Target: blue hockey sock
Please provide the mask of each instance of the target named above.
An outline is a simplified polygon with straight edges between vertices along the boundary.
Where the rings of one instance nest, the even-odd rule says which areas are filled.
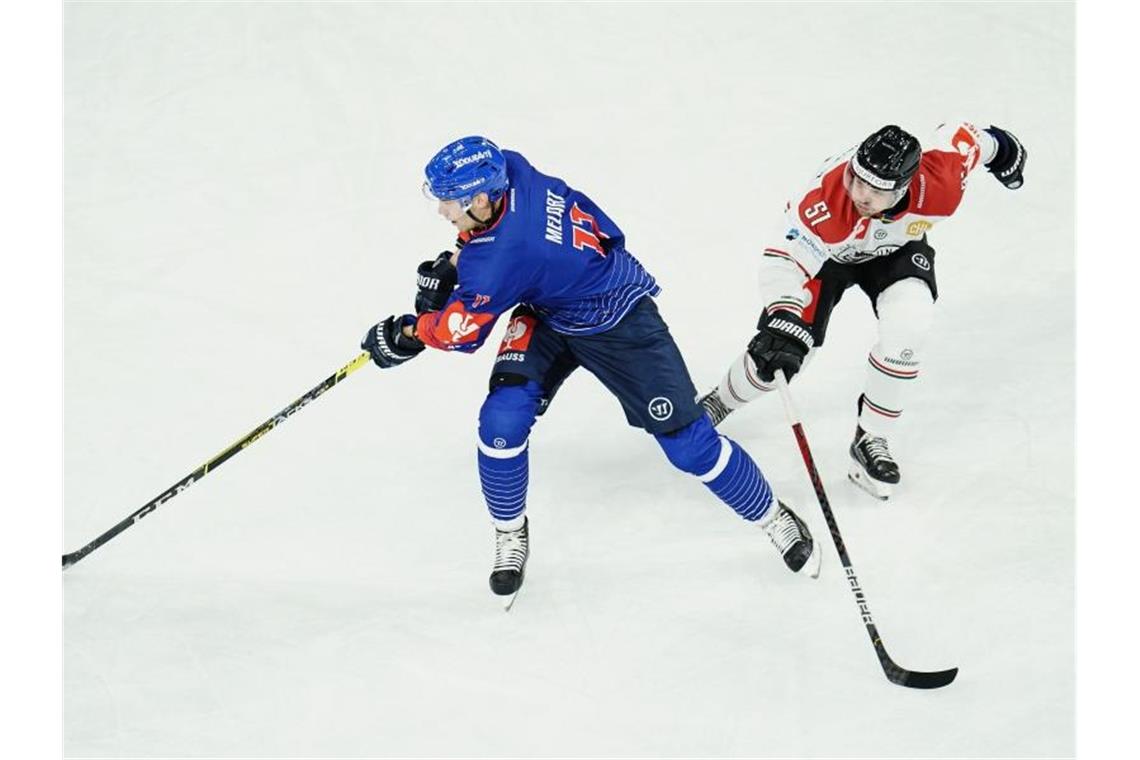
[[[699,419],[676,431],[655,436],[669,459],[678,469],[696,476],[719,498],[746,520],[757,521],[765,516],[773,502],[772,490],[758,466],[738,444],[716,433],[708,417],[703,414]]]
[[[511,522],[521,517],[525,508],[529,469],[528,460],[527,441],[515,449],[503,450],[490,449],[480,442],[478,454],[478,467],[482,490],[488,508],[495,522]]]
[[[478,440],[478,468],[483,494],[489,511],[498,528],[505,530],[521,527],[525,508],[529,473],[528,456],[529,432],[534,423],[542,391],[538,384],[532,381],[521,385],[504,385],[495,387],[489,394],[481,409]]]
[[[773,502],[772,490],[765,477],[751,457],[736,442],[721,437],[722,448],[716,464],[712,469],[697,476],[713,493],[746,520],[753,521],[759,520],[767,513]]]

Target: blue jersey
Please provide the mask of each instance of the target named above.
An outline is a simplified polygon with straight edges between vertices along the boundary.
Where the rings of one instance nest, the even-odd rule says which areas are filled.
[[[459,235],[462,247],[457,261],[458,285],[442,311],[422,314],[416,322],[417,335],[427,345],[447,350],[473,351],[483,343],[498,317],[520,303],[530,306],[551,329],[567,335],[588,335],[603,332],[615,326],[644,295],[656,295],[660,289],[655,280],[625,248],[625,238],[620,228],[586,195],[567,186],[563,180],[540,173],[518,152],[504,151],[509,185],[497,218],[485,229]]]

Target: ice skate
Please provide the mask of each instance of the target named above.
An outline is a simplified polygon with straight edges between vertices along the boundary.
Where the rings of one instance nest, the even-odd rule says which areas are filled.
[[[886,500],[891,496],[893,487],[899,483],[900,477],[899,469],[889,450],[886,438],[874,436],[857,426],[855,438],[850,447],[851,463],[848,477],[856,484],[878,499]]]
[[[529,554],[528,519],[524,518],[522,527],[514,531],[501,531],[496,528],[496,542],[494,564],[489,580],[491,591],[502,600],[505,611],[510,609],[523,583],[526,564]]]
[[[820,572],[821,560],[820,552],[816,546],[807,525],[789,508],[781,502],[776,501],[777,513],[762,526],[776,548],[781,554],[787,567],[794,572],[805,570],[810,577],[817,578]]]
[[[720,397],[717,388],[714,388],[698,400],[699,405],[703,408],[710,418],[714,427],[720,424],[733,410],[726,406]]]

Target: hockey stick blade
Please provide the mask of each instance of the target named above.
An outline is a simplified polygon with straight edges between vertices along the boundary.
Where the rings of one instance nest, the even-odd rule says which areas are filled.
[[[882,666],[888,680],[900,686],[919,689],[934,689],[946,686],[954,681],[958,672],[958,667],[932,672],[907,670],[894,663],[883,650],[880,657]]]
[[[846,555],[846,550],[844,546],[840,552],[847,571],[848,578],[857,603],[863,615],[864,624],[882,668],[888,680],[896,685],[919,689],[934,689],[946,686],[954,681],[958,673],[957,667],[939,671],[915,671],[906,669],[896,664],[887,652],[871,615],[866,596],[858,581]],[[837,548],[843,546],[841,538],[836,543]]]
[[[894,682],[907,687],[919,689],[934,689],[943,687],[954,681],[958,672],[957,667],[942,671],[932,672],[901,671],[902,680]]]

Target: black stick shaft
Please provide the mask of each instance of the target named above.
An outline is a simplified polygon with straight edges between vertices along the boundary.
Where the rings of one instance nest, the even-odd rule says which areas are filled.
[[[850,560],[846,546],[828,499],[801,423],[795,410],[786,381],[781,372],[776,374],[776,383],[779,390],[800,451],[848,582],[860,611],[861,617],[883,670],[889,680],[899,685],[925,689],[942,687],[953,681],[957,673],[957,668],[934,672],[912,671],[899,667],[891,658],[887,652],[874,623],[867,599]]]
[[[797,422],[792,425],[794,434],[830,533],[854,596],[859,607],[862,618],[880,661],[886,670],[889,658],[882,644],[872,617],[867,600],[858,580],[848,554],[845,543],[825,492],[801,423]]]
[[[174,497],[182,492],[262,437],[299,410],[313,401],[357,369],[367,363],[370,357],[368,353],[364,352],[296,400],[255,428],[243,437],[177,482],[104,533],[75,552],[63,555],[62,562],[64,570],[75,564]]]

